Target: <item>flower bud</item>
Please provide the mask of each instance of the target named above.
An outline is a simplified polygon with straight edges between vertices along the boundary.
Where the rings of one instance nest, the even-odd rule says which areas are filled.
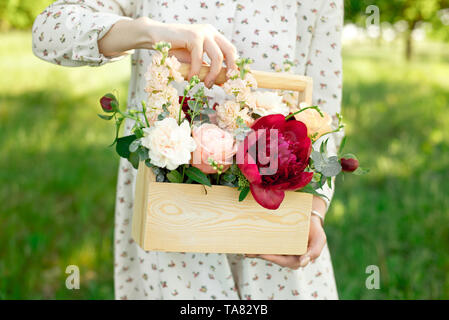
[[[106,94],[100,99],[100,103],[102,108],[104,112],[109,113],[116,111],[118,104],[118,102],[114,95],[110,94]]]
[[[351,172],[355,171],[358,167],[359,166],[359,162],[357,159],[353,158],[341,158],[340,160],[342,168],[343,171],[347,172]]]

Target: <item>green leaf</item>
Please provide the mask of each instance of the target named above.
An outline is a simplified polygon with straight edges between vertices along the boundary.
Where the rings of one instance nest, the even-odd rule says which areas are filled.
[[[209,115],[214,114],[217,112],[214,109],[210,108],[204,108],[201,110],[201,114]]]
[[[145,161],[145,165],[150,168],[152,168],[155,166],[151,163],[151,159],[146,159]]]
[[[136,138],[140,139],[141,138],[144,136],[144,132],[143,132],[142,128],[139,127],[137,123],[136,122],[135,128],[134,126],[133,131],[136,136]]]
[[[130,135],[128,136],[122,137],[117,139],[117,141],[116,150],[120,157],[127,158],[129,158],[130,154],[129,147],[132,142],[137,139],[136,135]]]
[[[360,167],[358,167],[354,172],[353,170],[352,174],[357,175],[363,175],[368,173],[371,171],[368,169],[364,169]]]
[[[240,192],[239,197],[239,202],[243,201],[247,196],[250,190],[250,188],[248,187],[243,187]]]
[[[341,158],[350,159],[354,159],[358,160],[358,159],[354,154],[350,153],[347,153],[343,155],[342,154]]]
[[[190,167],[186,169],[185,174],[194,181],[207,186],[211,186],[210,180],[209,179],[206,174],[205,175],[202,171],[195,167]]]
[[[115,116],[113,115],[106,115],[98,114],[98,116],[102,119],[106,120],[110,120]]]
[[[320,148],[320,152],[323,154],[325,154],[327,150],[327,146],[329,138],[327,138],[323,143],[322,141]]]
[[[135,169],[138,169],[139,163],[139,156],[137,152],[134,152],[130,153],[130,154],[128,159],[131,164],[132,164]]]
[[[171,170],[167,175],[168,180],[173,183],[181,183],[183,182],[183,178],[181,173],[180,172],[176,170]]]
[[[187,104],[190,109],[191,110],[196,113],[198,111],[199,107],[199,103],[195,100],[189,100]]]
[[[324,198],[328,200],[329,200],[329,198],[323,194],[322,194],[318,192],[309,184],[308,185],[304,187],[301,189],[294,191],[296,192],[300,192],[312,194],[319,197]]]
[[[233,174],[232,173],[226,174],[226,172],[223,176],[223,180],[227,182],[230,182],[231,183],[235,181],[237,177]]]
[[[345,135],[341,142],[338,153],[340,155],[343,151],[344,147],[346,143],[347,138]]]

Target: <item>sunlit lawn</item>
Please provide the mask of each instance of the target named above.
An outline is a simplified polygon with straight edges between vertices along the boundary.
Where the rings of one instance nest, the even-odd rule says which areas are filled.
[[[39,60],[30,53],[30,37],[24,33],[0,34],[0,298],[51,298],[96,299],[113,298],[113,215],[118,158],[108,146],[114,129],[95,115],[99,110],[97,99],[113,87],[119,90],[124,104],[129,74],[129,60],[97,68],[61,68]],[[347,176],[339,181],[333,205],[326,222],[340,296],[344,298],[449,298],[449,186],[446,182],[449,178],[449,119],[448,111],[449,91],[449,56],[437,53],[445,49],[438,46],[427,49],[433,54],[423,54],[425,47],[421,46],[415,62],[406,65],[398,48],[361,45],[345,47],[344,90],[344,111],[349,139],[346,150],[357,152],[365,167],[370,167],[372,173],[362,178]],[[81,290],[68,291],[65,287],[65,267],[71,264],[79,265],[81,273]],[[369,265],[380,266],[381,290],[368,290],[365,286],[365,268]]]

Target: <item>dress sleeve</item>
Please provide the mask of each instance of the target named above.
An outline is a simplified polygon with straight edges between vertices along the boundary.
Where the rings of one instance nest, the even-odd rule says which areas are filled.
[[[342,67],[341,44],[341,36],[343,25],[343,0],[325,0],[321,9],[318,13],[316,24],[313,31],[311,46],[308,56],[306,68],[306,75],[312,77],[314,81],[313,104],[318,106],[333,117],[334,121],[337,119],[336,114],[341,112],[342,84]],[[329,137],[328,148],[328,155],[336,155],[339,146],[344,135],[343,131],[324,136],[318,140],[317,146],[323,140]],[[319,192],[329,199],[323,198],[328,207],[333,196],[335,179],[332,179],[332,188],[326,184]]]
[[[107,58],[98,51],[98,40],[104,36],[117,21],[131,18],[135,12],[135,0],[59,0],[47,7],[35,20],[32,31],[32,46],[34,54],[41,59],[60,65],[75,67],[84,65],[99,66],[111,61],[117,60],[122,57]]]

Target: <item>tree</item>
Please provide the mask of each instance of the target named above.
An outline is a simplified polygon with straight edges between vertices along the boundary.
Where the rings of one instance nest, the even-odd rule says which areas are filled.
[[[375,5],[379,7],[380,11],[380,20],[394,23],[402,20],[407,22],[408,26],[408,29],[405,34],[405,56],[407,60],[411,59],[413,51],[413,47],[412,32],[417,26],[419,22],[429,22],[434,23],[437,19],[437,14],[439,10],[449,7],[449,0],[364,0],[345,0],[346,9],[345,10],[346,18],[355,22],[361,22],[365,16],[365,8],[370,5]]]

